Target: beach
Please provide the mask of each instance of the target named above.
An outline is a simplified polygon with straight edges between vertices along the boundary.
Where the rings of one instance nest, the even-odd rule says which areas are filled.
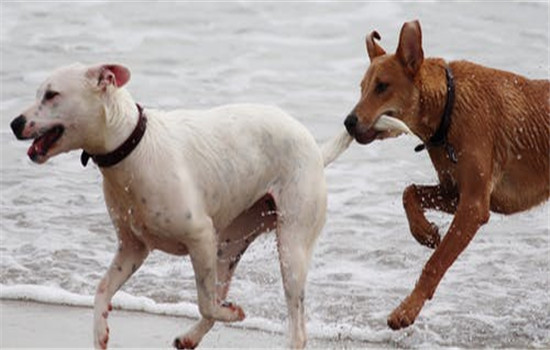
[[[1,327],[0,346],[3,349],[18,348],[91,348],[92,340],[93,310],[89,308],[19,301],[4,301],[0,302]],[[119,348],[134,349],[145,348],[170,349],[174,337],[182,333],[196,321],[190,318],[148,314],[141,312],[132,312],[115,309],[109,317],[111,333],[109,348],[115,349]],[[217,324],[201,342],[201,348],[279,349],[285,347],[287,340],[282,334],[219,324]],[[333,341],[310,339],[308,347],[314,349],[343,349],[363,347],[380,347],[380,344],[376,345],[346,340]]]

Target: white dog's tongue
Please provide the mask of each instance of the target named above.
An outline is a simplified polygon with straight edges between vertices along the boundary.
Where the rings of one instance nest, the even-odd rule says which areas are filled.
[[[43,145],[44,145],[43,139],[37,138],[32,144],[29,148],[27,152],[28,157],[33,160],[37,158],[37,157],[45,154]]]
[[[55,142],[59,137],[61,132],[59,128],[53,128],[44,134],[34,140],[32,144],[29,148],[27,152],[28,156],[33,160],[37,158],[38,156],[42,156],[46,155],[49,149]]]
[[[412,132],[405,123],[400,120],[386,115],[382,115],[377,121],[374,125],[373,128],[378,131],[400,131],[407,134],[412,134]]]
[[[55,146],[56,142],[61,138],[64,132],[64,127],[61,125],[56,125],[37,138],[35,138],[32,144],[28,149],[27,153],[31,160],[36,161],[41,157],[46,155],[51,148]]]

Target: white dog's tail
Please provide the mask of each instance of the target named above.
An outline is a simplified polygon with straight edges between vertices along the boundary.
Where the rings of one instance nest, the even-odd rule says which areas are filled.
[[[345,151],[353,140],[352,136],[350,136],[347,130],[343,129],[341,132],[331,139],[320,146],[322,152],[324,165],[325,167],[332,162]]]

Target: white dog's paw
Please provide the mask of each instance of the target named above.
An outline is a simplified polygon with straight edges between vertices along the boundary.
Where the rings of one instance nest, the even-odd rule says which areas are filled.
[[[242,308],[236,304],[235,304],[231,302],[224,301],[221,305],[221,309],[224,314],[226,322],[232,322],[243,321],[245,318],[245,314]]]
[[[97,349],[107,349],[107,345],[109,340],[109,328],[107,322],[108,312],[106,309],[103,313],[95,318],[94,329],[94,347]]]
[[[198,342],[196,342],[192,339],[184,336],[180,338],[176,338],[173,343],[173,346],[177,349],[195,349],[198,344]]]
[[[107,345],[109,340],[109,329],[106,323],[106,321],[103,327],[103,325],[99,326],[102,327],[97,329],[94,332],[94,347],[97,349],[103,349],[101,350],[107,349]]]

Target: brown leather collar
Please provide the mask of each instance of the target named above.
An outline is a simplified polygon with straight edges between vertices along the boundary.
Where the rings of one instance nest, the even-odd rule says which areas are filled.
[[[139,112],[138,123],[130,136],[116,149],[106,154],[96,155],[92,155],[83,150],[81,157],[81,163],[85,168],[90,158],[100,167],[109,167],[115,165],[127,157],[137,146],[141,140],[145,132],[147,119],[143,112],[143,108],[138,104],[136,104]]]

